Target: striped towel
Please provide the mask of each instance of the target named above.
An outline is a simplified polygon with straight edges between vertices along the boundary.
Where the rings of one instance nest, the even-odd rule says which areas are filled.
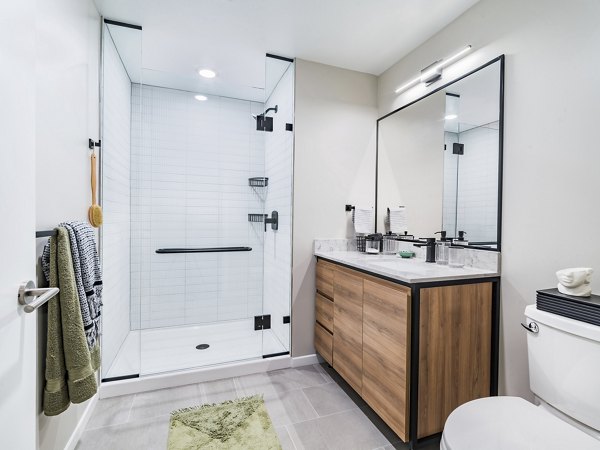
[[[102,281],[100,264],[95,239],[95,231],[88,223],[73,221],[71,222],[63,222],[57,226],[67,228],[69,236],[77,290],[86,337],[90,350],[94,348],[99,335],[100,319],[102,303]],[[42,269],[47,280],[50,278],[50,244],[48,240],[42,254]]]
[[[396,208],[389,208],[389,222],[390,232],[398,234],[403,234],[408,231],[408,224],[406,207],[402,207]]]
[[[367,234],[372,233],[373,229],[373,209],[369,207],[360,207],[356,206],[353,213],[353,220],[355,231],[355,233],[362,234]]]

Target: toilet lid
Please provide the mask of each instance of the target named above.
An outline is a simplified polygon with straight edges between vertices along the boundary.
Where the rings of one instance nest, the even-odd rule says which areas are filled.
[[[452,412],[446,422],[442,438],[442,448],[446,450],[562,450],[568,449],[587,450],[600,450],[600,442],[582,431],[570,425],[542,409],[518,397],[489,397],[468,402]]]

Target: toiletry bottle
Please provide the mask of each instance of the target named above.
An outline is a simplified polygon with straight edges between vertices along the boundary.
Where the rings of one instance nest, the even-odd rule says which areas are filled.
[[[440,240],[436,241],[436,246],[435,255],[436,263],[442,265],[448,265],[448,254],[450,243],[446,236],[446,231],[439,231],[433,234],[440,234]]]
[[[467,239],[465,239],[464,235],[467,234],[465,231],[458,231],[458,237],[453,240],[453,244],[460,245],[469,245],[469,243]]]

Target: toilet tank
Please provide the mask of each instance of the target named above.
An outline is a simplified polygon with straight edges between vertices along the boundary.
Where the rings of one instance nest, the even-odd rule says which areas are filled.
[[[538,310],[535,305],[528,305],[525,311],[526,320],[528,325],[533,321],[537,326],[538,332],[527,332],[530,387],[534,394],[563,413],[596,430],[600,430],[600,327]]]

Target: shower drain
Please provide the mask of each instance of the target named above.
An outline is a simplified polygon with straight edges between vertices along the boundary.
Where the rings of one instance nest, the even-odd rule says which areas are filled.
[[[201,350],[203,350],[209,348],[209,344],[200,344],[196,346],[196,349]]]

